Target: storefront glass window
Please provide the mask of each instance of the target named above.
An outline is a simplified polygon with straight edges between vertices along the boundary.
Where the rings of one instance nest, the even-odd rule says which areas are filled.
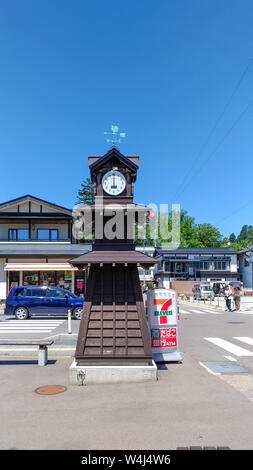
[[[39,285],[39,273],[37,272],[24,272],[23,275],[23,284],[24,286],[29,285]]]
[[[41,271],[39,274],[40,285],[45,286],[56,286],[56,275],[55,271]]]
[[[23,276],[23,286],[47,286],[60,287],[67,290],[72,291],[72,271],[46,271],[32,272],[24,271]],[[9,281],[10,287],[15,285],[19,286],[19,272],[11,271],[9,276],[10,282]]]
[[[57,272],[56,273],[56,286],[71,291],[72,283],[72,272],[70,271],[59,272],[61,271]]]
[[[75,295],[79,296],[80,297],[84,297],[85,289],[85,273],[83,272],[75,272],[75,289],[74,291]]]
[[[15,271],[10,271],[9,274],[9,289],[11,289],[11,288],[19,285],[19,272]]]

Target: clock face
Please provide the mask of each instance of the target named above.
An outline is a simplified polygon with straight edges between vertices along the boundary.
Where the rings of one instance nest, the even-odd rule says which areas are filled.
[[[115,170],[111,170],[104,175],[102,179],[102,186],[104,191],[108,194],[114,196],[121,194],[124,190],[126,186],[126,180],[124,176],[121,172]]]

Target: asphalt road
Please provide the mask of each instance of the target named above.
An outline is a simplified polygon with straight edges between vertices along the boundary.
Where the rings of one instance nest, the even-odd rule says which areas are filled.
[[[237,312],[229,312],[206,306],[197,306],[194,304],[181,304],[180,306],[180,331],[181,347],[184,354],[189,354],[198,361],[224,361],[228,360],[235,362],[247,368],[253,373],[253,311]]]
[[[228,446],[232,449],[253,449],[253,314],[220,311],[204,306],[180,304],[179,346],[183,356],[182,364],[159,365],[158,381],[150,383],[83,386],[70,386],[68,382],[68,369],[73,359],[72,352],[66,350],[64,355],[60,356],[58,351],[49,350],[50,363],[45,367],[37,367],[37,352],[8,352],[7,356],[0,353],[1,377],[0,400],[0,449],[172,449],[183,446]],[[38,386],[59,384],[67,386],[67,391],[59,395],[41,396],[34,392]],[[67,333],[67,325],[65,321],[51,330],[49,335]],[[39,337],[48,335],[41,332],[35,332]],[[24,337],[24,333],[17,333],[18,337]],[[72,322],[77,330],[79,323]],[[1,338],[5,335],[1,329]],[[218,368],[223,364],[223,369]]]

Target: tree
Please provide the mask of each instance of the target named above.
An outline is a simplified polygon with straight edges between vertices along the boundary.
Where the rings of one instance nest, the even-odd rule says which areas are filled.
[[[195,228],[195,235],[194,239],[197,244],[194,246],[203,247],[220,247],[222,243],[222,236],[218,229],[212,225],[207,223],[202,223],[204,224],[198,224]]]
[[[234,233],[231,233],[230,237],[229,235],[229,239],[230,243],[234,243],[236,241],[236,237]]]
[[[253,226],[249,225],[251,226],[248,226],[248,245],[253,245]]]
[[[86,178],[86,180],[82,183],[81,184],[81,188],[78,190],[77,203],[81,203],[90,205],[94,203],[94,188],[95,186],[90,179],[91,178]]]
[[[180,222],[180,247],[195,247],[197,246],[195,238],[195,230],[196,226],[194,218],[188,215],[187,211],[183,210],[181,211]]]
[[[248,225],[244,225],[242,228],[240,233],[238,237],[237,236],[237,241],[242,242],[240,241],[247,240],[248,234]]]

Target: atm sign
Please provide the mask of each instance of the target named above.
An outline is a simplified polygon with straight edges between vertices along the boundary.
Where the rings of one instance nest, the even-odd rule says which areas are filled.
[[[176,329],[177,328],[167,328],[165,329],[163,328],[159,330],[151,330],[151,339],[152,347],[155,348],[166,348],[175,347],[177,346]]]

